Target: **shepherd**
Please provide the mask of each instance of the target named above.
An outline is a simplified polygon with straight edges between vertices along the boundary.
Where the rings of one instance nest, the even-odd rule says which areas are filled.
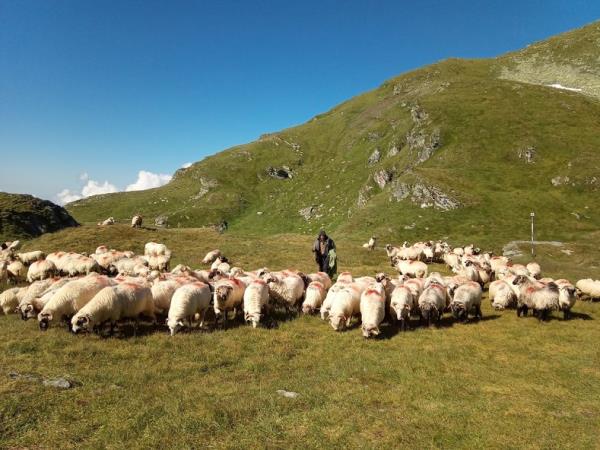
[[[312,251],[315,253],[315,260],[318,266],[319,271],[327,273],[332,279],[337,271],[337,264],[336,249],[334,241],[330,238],[328,236],[324,230],[321,230],[317,238],[314,242]]]

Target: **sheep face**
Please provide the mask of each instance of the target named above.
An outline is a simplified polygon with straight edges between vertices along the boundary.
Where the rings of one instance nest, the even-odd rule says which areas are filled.
[[[380,333],[380,329],[376,326],[363,325],[362,328],[362,333],[364,338],[369,338],[378,336]]]
[[[335,331],[342,331],[345,329],[346,323],[346,318],[341,315],[330,315],[330,323],[332,327]]]
[[[170,330],[170,335],[173,336],[180,331],[185,327],[183,322],[182,320],[170,321],[168,319],[167,324]]]
[[[460,303],[451,303],[451,308],[453,316],[456,320],[465,321],[466,321],[468,317],[468,313],[466,309],[464,304]]]
[[[29,304],[25,306],[20,308],[17,307],[17,311],[20,315],[22,320],[27,321],[25,320],[31,319],[36,317],[35,311],[33,305]]]
[[[215,291],[215,297],[217,302],[226,302],[226,301],[230,294],[233,290],[233,288],[234,287],[225,285],[226,286],[218,286]]]
[[[72,332],[76,334],[82,332],[88,332],[92,328],[92,324],[91,320],[89,316],[82,316],[78,318],[76,322],[72,324]]]
[[[309,315],[314,313],[315,311],[315,310],[311,305],[305,304],[302,306],[302,310],[303,314]]]
[[[48,329],[50,321],[52,321],[53,317],[51,313],[41,313],[38,317],[39,323],[39,327],[41,331],[45,331]]]
[[[402,305],[397,303],[398,302],[392,302],[390,306],[390,307],[392,311],[391,312],[395,314],[398,321],[404,320],[408,320],[410,316],[410,305],[406,304]]]
[[[257,328],[260,322],[262,315],[263,314],[257,313],[246,313],[245,316],[245,320],[247,323],[251,323],[253,328]]]

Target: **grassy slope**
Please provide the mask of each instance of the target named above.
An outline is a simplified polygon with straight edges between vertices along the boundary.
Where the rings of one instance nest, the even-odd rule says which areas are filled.
[[[593,448],[600,445],[596,431],[600,418],[600,354],[591,343],[600,339],[600,304],[578,303],[573,321],[553,320],[540,326],[533,318],[518,320],[514,311],[492,312],[485,302],[483,322],[454,326],[448,319],[440,329],[420,329],[400,335],[386,328],[384,340],[364,341],[357,329],[337,334],[316,317],[304,317],[281,323],[278,329],[235,328],[222,331],[186,333],[171,339],[163,329],[124,339],[72,336],[58,327],[42,334],[33,322],[22,322],[14,316],[0,318],[0,447],[190,447],[288,447],[373,446],[523,448]],[[263,240],[251,236],[221,235],[202,229],[162,230],[134,230],[121,225],[107,228],[85,227],[48,234],[25,244],[25,248],[91,250],[101,243],[140,251],[149,238],[167,243],[174,251],[176,260],[197,266],[205,251],[218,245],[242,266],[296,267],[311,270],[310,237],[288,233]],[[582,277],[589,273],[589,263],[598,260],[597,247],[574,247],[570,257],[552,248],[539,248],[540,262],[550,276]],[[341,267],[362,275],[387,269],[383,251],[365,252],[354,239],[337,235]],[[5,376],[12,371],[50,376],[68,376],[83,383],[71,391],[60,391]],[[295,400],[278,397],[277,388],[301,393]]]
[[[374,232],[383,240],[449,236],[457,240],[469,235],[484,241],[490,234],[504,239],[527,238],[529,210],[536,210],[541,231],[546,238],[569,239],[600,227],[600,217],[592,206],[600,185],[600,136],[597,132],[600,103],[594,98],[554,89],[498,78],[510,59],[509,55],[495,60],[449,60],[389,80],[379,88],[356,97],[302,125],[214,155],[177,174],[174,181],[161,188],[140,192],[112,194],[69,204],[70,211],[81,221],[92,222],[111,214],[125,221],[139,210],[150,219],[167,213],[171,227],[199,226],[229,220],[233,230],[263,234],[313,232],[322,227],[357,236]],[[422,209],[408,200],[390,201],[390,185],[381,190],[371,179],[373,173],[382,169],[395,169],[399,181],[412,182],[419,179],[438,187],[464,204],[463,208],[442,214],[432,209]],[[406,135],[417,127],[410,116],[415,104],[429,115],[427,123],[421,127],[428,138],[434,130],[440,130],[442,145],[427,162],[415,166],[416,153],[406,143]],[[593,44],[568,47],[568,52],[559,53],[561,41],[571,39],[569,34],[554,38],[543,48],[560,55],[560,61],[585,60],[595,43],[597,24],[576,32],[577,36],[586,36]],[[266,175],[267,167],[287,165],[295,172],[292,180],[275,180]],[[517,156],[520,148],[536,147],[536,163],[527,164]],[[203,198],[194,198],[201,188],[200,178],[219,182]],[[312,204],[321,216],[306,222],[297,211]],[[371,185],[370,198],[365,209],[356,206],[360,189]],[[366,159],[378,147],[384,156],[380,162],[368,168]],[[569,176],[570,184],[553,188],[551,178]],[[387,158],[387,150],[395,144],[401,153]],[[529,48],[514,54],[525,58],[533,51]],[[403,227],[415,223],[411,231]]]

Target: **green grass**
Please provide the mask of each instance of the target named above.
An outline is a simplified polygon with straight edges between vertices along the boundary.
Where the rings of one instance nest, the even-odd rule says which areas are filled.
[[[562,321],[556,313],[553,320],[540,325],[534,318],[518,319],[514,311],[494,312],[485,300],[483,321],[460,325],[446,319],[442,328],[420,328],[401,334],[386,326],[383,339],[365,341],[357,328],[338,334],[317,317],[302,317],[279,323],[278,329],[255,329],[242,326],[209,332],[184,333],[171,338],[164,329],[126,338],[70,335],[65,329],[54,328],[43,334],[34,322],[23,322],[12,316],[0,318],[0,447],[99,448],[265,447],[292,448],[356,447],[565,448],[598,448],[600,442],[596,431],[600,420],[600,355],[593,343],[600,339],[600,304],[577,303],[574,320]],[[219,246],[235,263],[250,268],[266,265],[272,268],[292,267],[307,271],[314,269],[310,253],[311,236],[288,234],[261,239],[254,236],[234,234],[219,235],[208,229],[136,230],[121,225],[103,228],[87,226],[45,235],[24,244],[26,249],[93,251],[99,243],[140,252],[149,239],[165,243],[174,250],[175,262],[186,262],[196,267],[206,251]],[[574,253],[570,256],[549,247],[538,248],[538,259],[549,276],[589,277],[591,266],[598,261],[597,248],[565,243]],[[342,234],[333,236],[339,247],[340,269],[363,275],[389,269],[383,250],[369,252],[359,247],[362,242]],[[71,390],[62,391],[7,377],[9,371],[46,377],[67,376],[83,384]],[[300,393],[295,400],[278,396],[278,388]]]

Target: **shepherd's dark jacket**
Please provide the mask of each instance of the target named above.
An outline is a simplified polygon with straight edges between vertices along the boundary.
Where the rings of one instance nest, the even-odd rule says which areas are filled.
[[[313,251],[315,254],[315,260],[319,263],[321,257],[327,257],[329,253],[329,251],[336,248],[335,245],[334,241],[330,238],[328,237],[326,241],[325,249],[325,253],[321,256],[320,250],[320,242],[318,238],[314,241],[313,247]]]

